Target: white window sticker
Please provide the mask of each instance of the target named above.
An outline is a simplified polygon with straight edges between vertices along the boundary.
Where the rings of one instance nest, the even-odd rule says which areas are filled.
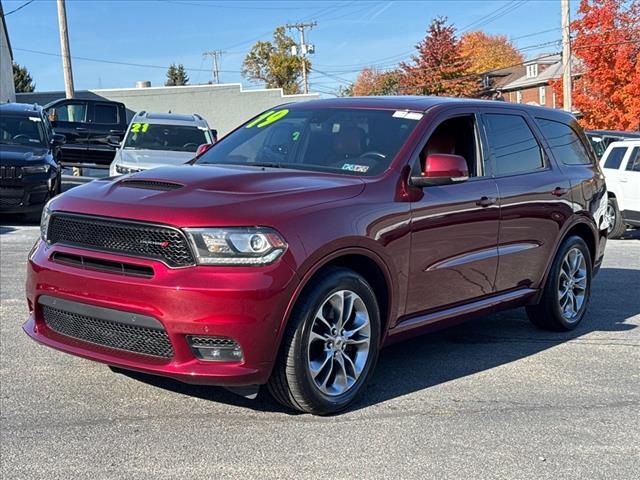
[[[399,111],[395,111],[393,115],[391,115],[395,118],[402,118],[412,120],[419,120],[423,117],[423,113],[419,112],[404,110],[405,111],[400,110]]]
[[[42,121],[41,118],[37,117],[28,117],[30,121],[35,122],[40,122]]]

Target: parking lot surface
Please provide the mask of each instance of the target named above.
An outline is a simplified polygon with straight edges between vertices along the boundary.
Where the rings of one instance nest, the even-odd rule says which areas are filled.
[[[37,226],[0,226],[1,477],[6,479],[201,478],[330,478],[609,479],[638,479],[640,461],[640,230],[608,245],[604,267],[595,280],[589,313],[580,327],[572,333],[543,333],[529,324],[522,309],[496,314],[433,335],[429,335],[383,350],[374,377],[358,403],[341,415],[330,417],[299,415],[284,410],[264,392],[252,402],[219,388],[197,387],[151,377],[116,374],[103,365],[64,354],[34,343],[20,329],[28,313],[23,293],[26,255],[38,236]]]

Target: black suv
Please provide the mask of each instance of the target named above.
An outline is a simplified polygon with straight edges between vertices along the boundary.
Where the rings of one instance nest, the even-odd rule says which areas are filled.
[[[0,104],[0,214],[15,213],[23,213],[38,219],[41,209],[46,202],[61,191],[61,168],[59,162],[60,147],[65,141],[64,135],[55,134],[41,106],[16,103]]]
[[[64,134],[66,138],[66,143],[62,149],[61,160],[65,165],[88,164],[107,166],[113,161],[116,150],[123,138],[128,126],[126,108],[123,103],[104,100],[72,99],[61,99],[48,104],[44,108],[53,127],[57,133]]]

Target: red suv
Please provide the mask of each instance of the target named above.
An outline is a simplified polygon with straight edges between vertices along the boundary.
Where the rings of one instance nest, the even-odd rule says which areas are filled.
[[[42,214],[42,237],[29,256],[27,294],[30,315],[23,329],[36,341],[63,351],[121,368],[166,376],[186,382],[227,386],[250,396],[264,383],[277,400],[289,407],[322,415],[344,409],[361,391],[372,372],[381,346],[494,310],[523,306],[536,327],[555,330],[573,330],[584,317],[589,300],[592,278],[602,262],[607,230],[605,181],[586,138],[574,118],[565,112],[507,103],[422,97],[324,99],[282,106],[259,115],[224,138],[189,165],[154,169],[136,174],[98,180],[69,191],[53,200]]]

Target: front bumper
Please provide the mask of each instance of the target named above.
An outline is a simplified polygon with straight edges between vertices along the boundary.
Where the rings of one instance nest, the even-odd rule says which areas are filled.
[[[297,283],[297,276],[284,261],[262,267],[191,267],[171,269],[159,262],[54,245],[50,247],[39,241],[29,259],[26,288],[30,314],[23,327],[26,333],[37,342],[71,354],[126,369],[169,377],[188,383],[233,386],[264,384],[268,379],[277,353],[283,320]],[[171,358],[161,358],[97,345],[59,334],[45,322],[41,298],[55,298],[96,309],[104,309],[154,319],[167,332],[173,351]],[[239,362],[212,362],[196,359],[186,339],[190,335],[229,337],[240,343],[245,357]],[[81,255],[153,268],[153,278],[146,278],[86,269],[53,261],[52,256],[55,252]]]

